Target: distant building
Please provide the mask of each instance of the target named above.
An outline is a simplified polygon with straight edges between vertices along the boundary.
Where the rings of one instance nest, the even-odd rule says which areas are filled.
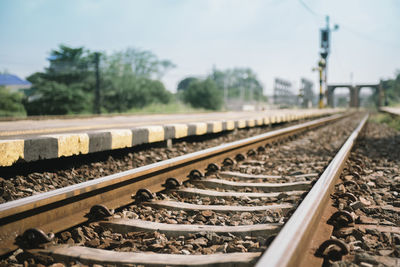
[[[277,78],[275,78],[274,83],[274,88],[273,95],[274,105],[281,108],[286,108],[296,106],[298,103],[298,96],[296,95],[292,92],[292,86],[291,82],[283,79]]]
[[[311,108],[313,105],[313,101],[315,98],[315,96],[313,90],[313,86],[314,86],[313,82],[304,78],[301,78],[300,93],[300,103],[303,108]]]
[[[32,84],[29,82],[18,77],[18,76],[10,74],[0,74],[0,86],[3,86],[13,92],[15,92],[21,89],[26,89],[30,88]]]

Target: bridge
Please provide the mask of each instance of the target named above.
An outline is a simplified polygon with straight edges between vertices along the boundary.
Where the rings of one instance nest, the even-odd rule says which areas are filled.
[[[348,88],[350,92],[350,101],[349,106],[352,107],[359,107],[359,98],[360,92],[362,88],[370,88],[375,89],[375,90],[378,94],[378,100],[377,105],[378,107],[382,106],[382,102],[384,95],[383,87],[382,87],[381,83],[377,84],[360,84],[356,85],[346,84],[332,84],[328,85],[328,88],[326,93],[328,106],[333,107],[334,92],[336,88]]]

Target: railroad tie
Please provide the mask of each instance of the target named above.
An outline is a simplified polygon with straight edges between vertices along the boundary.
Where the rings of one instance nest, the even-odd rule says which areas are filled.
[[[124,219],[113,219],[106,221],[100,221],[99,224],[104,227],[108,227],[114,232],[123,234],[138,231],[156,231],[171,236],[178,236],[202,232],[210,232],[220,234],[224,233],[225,234],[230,233],[235,235],[244,237],[247,236],[258,236],[262,235],[269,236],[278,233],[283,224],[278,223],[246,225],[232,226],[219,225],[179,224],[174,224],[160,223],[136,219]]]
[[[211,179],[193,180],[192,183],[199,183],[211,188],[233,189],[254,188],[266,192],[281,192],[288,191],[303,190],[307,190],[311,188],[311,182],[309,181],[298,182],[286,183],[252,183],[240,182],[228,181],[219,179],[215,179]]]
[[[45,249],[34,249],[29,252],[45,256],[50,256],[59,261],[69,262],[79,260],[81,263],[90,265],[95,264],[99,264],[103,265],[108,264],[120,266],[126,264],[139,264],[155,266],[175,265],[178,266],[226,266],[226,264],[237,266],[247,266],[252,263],[254,263],[260,257],[261,253],[257,252],[217,254],[203,255],[191,255],[169,254],[159,254],[144,252],[120,252],[77,246],[60,245],[62,246],[52,246]]]
[[[284,204],[276,204],[260,206],[242,206],[220,205],[201,205],[182,202],[161,200],[152,201],[143,203],[145,205],[155,206],[155,207],[172,209],[175,210],[193,210],[191,211],[197,210],[202,211],[206,210],[210,210],[218,212],[222,212],[226,213],[231,212],[250,212],[272,210],[288,210],[296,206],[286,203]]]
[[[249,198],[269,198],[283,196],[283,194],[289,196],[297,196],[301,195],[307,191],[289,191],[285,193],[279,192],[265,193],[243,192],[234,192],[230,191],[220,192],[222,191],[209,190],[194,188],[184,188],[174,191],[176,192],[183,195],[193,195],[213,197],[226,197]]]

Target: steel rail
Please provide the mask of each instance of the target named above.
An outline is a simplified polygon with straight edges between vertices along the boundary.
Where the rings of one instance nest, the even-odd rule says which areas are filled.
[[[310,191],[273,241],[270,246],[257,263],[256,266],[274,266],[278,267],[287,266],[299,266],[301,260],[306,254],[309,243],[311,240],[316,227],[325,208],[335,184],[342,171],[346,161],[359,134],[365,125],[369,115],[366,115],[347,140]]]
[[[0,205],[0,255],[10,252],[17,248],[14,242],[16,237],[23,234],[28,228],[39,228],[45,232],[58,232],[87,221],[86,217],[91,207],[97,204],[106,205],[110,210],[127,205],[133,202],[132,196],[140,189],[145,188],[155,193],[164,189],[163,185],[167,179],[172,177],[181,182],[188,180],[188,174],[193,170],[203,170],[211,163],[221,162],[228,157],[233,157],[238,154],[264,145],[340,119],[350,115],[342,114],[316,120],[265,133],[260,135],[181,156],[119,173],[44,193],[5,203]]]

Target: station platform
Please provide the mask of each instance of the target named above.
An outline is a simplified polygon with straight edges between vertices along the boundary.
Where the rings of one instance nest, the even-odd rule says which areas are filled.
[[[243,128],[267,125],[325,116],[344,111],[340,109],[297,109],[295,110],[268,110],[256,112],[223,112],[179,114],[98,116],[79,118],[55,119],[4,121],[0,121],[0,166],[10,166],[19,161],[26,162],[70,156],[130,147],[146,143],[151,143],[197,135],[202,135]]]

